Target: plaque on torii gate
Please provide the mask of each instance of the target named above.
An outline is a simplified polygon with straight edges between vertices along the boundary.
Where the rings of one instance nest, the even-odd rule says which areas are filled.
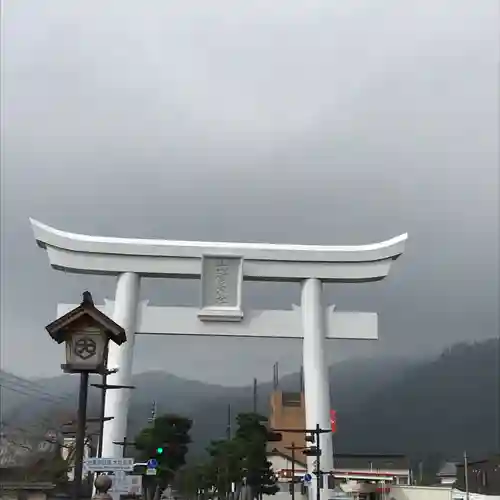
[[[108,369],[118,368],[117,372],[109,376],[110,382],[117,385],[130,386],[135,335],[183,335],[290,338],[304,339],[303,351],[306,421],[308,427],[330,428],[330,403],[328,373],[324,345],[325,339],[359,339],[374,340],[378,338],[377,313],[346,312],[336,311],[333,306],[324,307],[322,296],[322,282],[346,283],[380,281],[388,275],[392,262],[402,254],[407,238],[406,234],[381,243],[355,246],[282,245],[254,243],[226,243],[173,241],[90,236],[64,232],[30,219],[38,245],[47,251],[51,266],[55,269],[75,273],[114,275],[118,277],[115,301],[108,300],[99,308],[125,329],[129,341],[121,347],[111,346],[108,358]],[[147,301],[139,301],[140,277],[165,277],[201,279],[201,307],[165,307],[149,306]],[[301,304],[288,310],[248,310],[242,300],[244,280],[295,282],[301,284]],[[107,393],[105,415],[115,418],[105,423],[103,442],[103,456],[120,457],[123,450],[113,442],[122,440],[126,433],[130,391],[124,389]],[[333,470],[332,434],[323,434],[320,441],[322,469]],[[58,317],[76,306],[62,303],[57,310]]]

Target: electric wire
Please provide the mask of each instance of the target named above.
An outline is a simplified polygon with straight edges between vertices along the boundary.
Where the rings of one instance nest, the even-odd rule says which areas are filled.
[[[20,377],[2,372],[0,375],[0,396],[3,389],[22,395],[27,398],[12,407],[12,411],[21,411],[25,403],[26,405],[26,399],[31,400],[35,399],[51,406],[56,408],[68,401],[72,395],[68,394],[63,396],[56,396],[40,388],[39,384],[27,380]],[[5,413],[3,406],[0,415],[0,431],[3,436],[15,433],[20,432],[26,436],[28,434],[40,439],[41,437],[26,429],[12,424],[10,421],[6,422],[4,417]],[[46,422],[51,427],[50,420],[42,417],[42,421]],[[40,411],[44,411],[42,407]],[[41,431],[37,431],[39,435]]]
[[[9,453],[8,449],[9,445],[25,450],[28,454],[35,452],[36,447],[44,443],[57,444],[60,449],[66,449],[67,453],[66,462],[71,461],[75,452],[75,443],[67,444],[58,439],[54,440],[48,438],[46,433],[38,429],[28,429],[14,424],[11,420],[5,421],[1,411],[0,418],[0,437],[7,446],[2,451],[14,459],[16,452]],[[74,397],[74,393],[68,393],[62,396],[57,396],[46,391],[39,384],[6,372],[0,372],[0,394],[3,389],[25,396],[29,399],[35,399],[47,403],[52,403],[58,405],[67,402]],[[88,435],[85,440],[85,444],[89,445],[91,441]],[[8,434],[18,434],[18,438],[5,436]],[[50,419],[43,419],[46,423],[50,425]],[[38,442],[36,443],[29,443],[29,438]],[[61,431],[62,424],[57,431],[58,435]],[[20,442],[24,439],[28,442]]]
[[[48,392],[41,387],[40,384],[22,378],[11,374],[0,373],[0,387],[5,387],[5,388],[21,394],[27,391],[30,393],[25,395],[31,395],[31,393],[36,393],[51,399],[58,400],[65,400],[74,395],[68,393],[61,396],[57,396]],[[6,382],[9,385],[5,385]]]
[[[65,401],[68,397],[58,397],[51,395],[46,395],[43,393],[38,394],[35,392],[31,392],[27,391],[22,388],[11,387],[0,382],[0,390],[3,389],[11,391],[19,394],[36,398],[43,401],[52,402],[60,402]]]

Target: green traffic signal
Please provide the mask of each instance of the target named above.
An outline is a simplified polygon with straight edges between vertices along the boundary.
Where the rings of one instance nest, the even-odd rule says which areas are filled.
[[[156,450],[157,454],[162,454],[164,450],[162,447],[158,447]]]

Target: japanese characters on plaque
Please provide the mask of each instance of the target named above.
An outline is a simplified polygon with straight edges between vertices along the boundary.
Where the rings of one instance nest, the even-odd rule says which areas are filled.
[[[227,306],[229,305],[228,286],[227,281],[229,273],[229,266],[226,260],[220,259],[217,263],[215,269],[215,301],[217,305]]]
[[[243,259],[239,257],[211,256],[204,256],[202,260],[202,309],[199,316],[203,320],[216,320],[221,321],[228,320],[233,321],[241,319],[243,314],[241,308],[241,297],[242,273]]]

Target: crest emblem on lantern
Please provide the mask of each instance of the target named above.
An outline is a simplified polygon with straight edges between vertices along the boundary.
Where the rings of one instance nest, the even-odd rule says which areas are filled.
[[[96,355],[97,349],[97,345],[94,339],[88,336],[84,336],[78,339],[77,339],[74,345],[74,351],[76,355],[83,360],[87,360]]]

